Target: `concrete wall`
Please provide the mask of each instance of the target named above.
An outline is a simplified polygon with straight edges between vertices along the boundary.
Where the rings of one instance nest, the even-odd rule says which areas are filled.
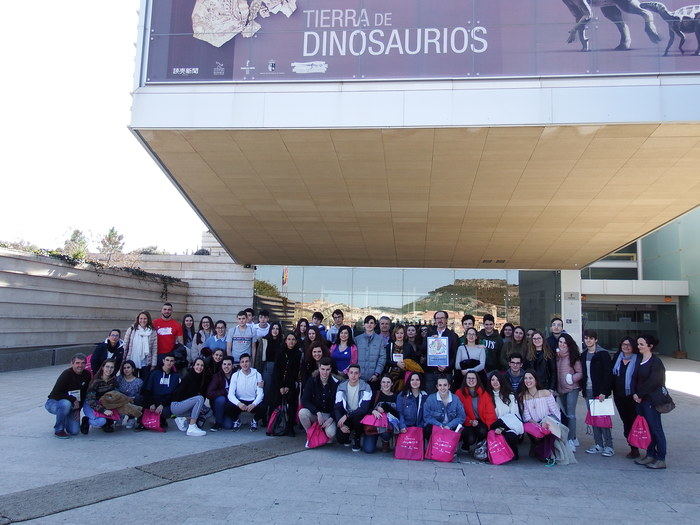
[[[164,284],[115,269],[97,269],[88,265],[73,266],[56,259],[0,248],[0,350],[33,347],[43,348],[70,345],[92,344],[105,338],[108,331],[113,328],[125,329],[133,321],[138,311],[145,309],[157,316],[165,298]],[[167,285],[167,300],[173,304],[176,314],[186,311],[188,287],[185,282]]]
[[[700,229],[700,207],[675,220],[666,226],[642,240],[642,264],[645,279],[688,280],[689,296],[680,298],[680,317],[681,349],[687,352],[689,358],[700,360],[700,346],[697,342],[700,326],[700,243],[698,242]]]

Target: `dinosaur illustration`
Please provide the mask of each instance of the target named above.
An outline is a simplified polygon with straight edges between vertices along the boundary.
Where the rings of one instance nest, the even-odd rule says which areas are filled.
[[[668,56],[669,50],[675,39],[677,34],[680,40],[678,47],[682,55],[684,54],[683,47],[685,40],[684,33],[688,34],[695,33],[698,46],[694,54],[700,56],[700,5],[685,6],[670,12],[663,3],[657,2],[644,2],[639,5],[645,9],[656,12],[668,23],[669,29],[669,40],[663,56]]]
[[[631,40],[629,28],[623,18],[623,13],[637,14],[644,19],[645,31],[651,41],[656,43],[661,41],[655,26],[652,13],[640,6],[640,0],[562,0],[577,21],[570,31],[567,43],[571,43],[575,40],[577,33],[584,52],[589,50],[589,40],[586,34],[586,28],[592,17],[592,7],[599,7],[604,16],[614,23],[620,33],[620,43],[614,50],[630,50]]]

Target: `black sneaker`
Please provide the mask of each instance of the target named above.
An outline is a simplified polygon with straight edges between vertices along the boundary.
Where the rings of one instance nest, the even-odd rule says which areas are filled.
[[[222,429],[222,426],[217,423],[216,423],[212,425],[210,429],[211,432],[216,432]]]
[[[358,452],[361,450],[360,437],[353,437],[352,440],[352,451],[354,452]]]
[[[89,430],[89,419],[87,416],[83,416],[81,421],[80,428],[80,432],[85,435],[88,434]]]
[[[102,430],[106,433],[110,433],[114,432],[113,420],[107,420],[105,424],[102,428]]]
[[[136,432],[140,432],[145,430],[145,428],[141,422],[139,421],[137,421],[133,429],[135,433]]]

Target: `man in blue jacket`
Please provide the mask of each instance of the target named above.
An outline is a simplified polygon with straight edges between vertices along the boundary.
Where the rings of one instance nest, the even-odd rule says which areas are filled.
[[[372,396],[372,388],[360,378],[361,371],[360,366],[353,364],[348,367],[348,380],[341,383],[337,387],[334,410],[335,419],[338,426],[337,441],[347,446],[352,439],[352,450],[357,453],[361,448],[360,441],[364,428],[360,421],[369,412]]]

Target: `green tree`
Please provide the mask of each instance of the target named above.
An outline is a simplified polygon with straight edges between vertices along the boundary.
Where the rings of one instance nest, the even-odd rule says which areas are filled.
[[[159,250],[156,245],[151,245],[135,250],[130,253],[141,255],[168,255],[168,252],[164,250]]]
[[[122,253],[124,245],[123,240],[124,236],[119,234],[115,228],[116,227],[111,227],[106,234],[100,241],[100,245],[98,248],[98,252],[111,256],[116,253]]]
[[[80,229],[75,229],[70,236],[64,243],[63,253],[68,256],[78,260],[84,260],[87,258],[88,250],[88,242],[84,233]]]
[[[276,286],[266,281],[255,279],[254,282],[254,295],[258,296],[275,297],[283,297]]]

